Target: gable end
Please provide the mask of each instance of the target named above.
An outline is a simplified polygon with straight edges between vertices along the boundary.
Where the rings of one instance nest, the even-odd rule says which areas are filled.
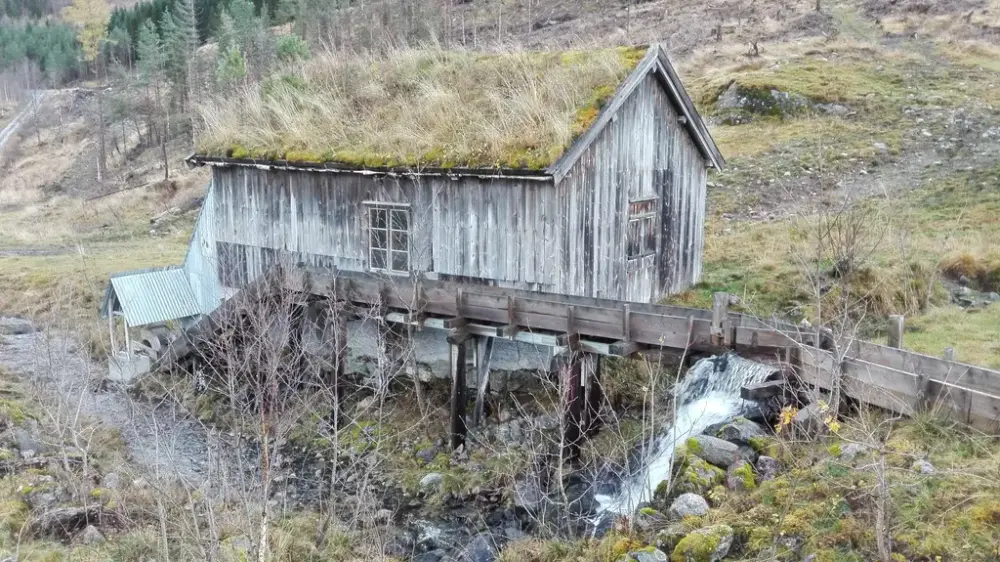
[[[725,161],[669,60],[665,51],[660,45],[653,45],[636,68],[621,85],[613,98],[609,101],[593,124],[547,171],[559,183],[612,119],[648,75],[654,72],[660,84],[669,95],[680,113],[685,119],[684,129],[691,137],[710,166],[720,169],[725,165]]]

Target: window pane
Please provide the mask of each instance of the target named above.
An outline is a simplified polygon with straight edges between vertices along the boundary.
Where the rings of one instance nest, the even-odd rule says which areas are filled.
[[[386,269],[387,260],[386,257],[387,252],[385,250],[381,250],[373,249],[371,252],[371,267],[377,269]]]
[[[373,248],[384,249],[388,249],[387,243],[388,239],[387,230],[371,229],[371,245]]]
[[[408,230],[408,211],[400,209],[391,211],[392,219],[392,228],[400,230]]]
[[[402,252],[392,251],[392,270],[395,271],[404,272],[409,271],[408,256],[408,252]]]
[[[398,251],[408,251],[408,232],[392,231],[392,249]]]
[[[371,219],[371,224],[372,228],[378,228],[385,229],[387,226],[387,209],[372,208],[370,213]]]

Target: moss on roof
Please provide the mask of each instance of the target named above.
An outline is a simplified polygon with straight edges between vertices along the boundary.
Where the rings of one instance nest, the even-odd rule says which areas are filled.
[[[646,47],[620,47],[587,51],[482,53],[421,49],[398,50],[385,55],[363,58],[329,54],[312,59],[294,74],[277,75],[235,94],[209,101],[200,108],[206,126],[196,147],[199,155],[315,163],[333,163],[366,167],[438,167],[505,168],[539,170],[548,167],[590,126],[619,85],[645,55]]]

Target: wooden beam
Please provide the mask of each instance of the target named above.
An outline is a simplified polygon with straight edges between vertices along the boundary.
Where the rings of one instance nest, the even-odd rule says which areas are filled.
[[[458,327],[450,330],[446,338],[448,343],[454,345],[461,344],[473,337],[467,327]]]
[[[472,425],[478,427],[485,421],[485,409],[490,387],[490,365],[494,342],[493,338],[485,336],[476,337],[476,355],[477,383],[478,381],[476,400],[474,406]]]
[[[451,430],[450,443],[452,450],[457,449],[466,443],[467,429],[465,416],[466,410],[466,347],[464,343],[450,343],[450,359],[452,382],[450,410],[451,410],[451,419],[450,426]]]
[[[777,380],[773,381],[768,381],[742,386],[740,392],[742,399],[746,400],[761,401],[773,398],[787,396],[789,389],[789,383],[785,380]]]
[[[583,354],[570,351],[563,356],[559,362],[562,390],[561,394],[563,398],[562,403],[564,415],[563,424],[563,455],[565,461],[574,461],[579,459],[581,442],[583,437],[582,416],[585,400],[582,373],[582,360]]]
[[[888,317],[888,346],[892,348],[901,349],[903,346],[904,316],[900,315],[892,315]]]
[[[339,421],[343,411],[344,385],[346,378],[346,369],[348,354],[348,331],[346,313],[341,306],[334,305],[330,311],[333,328],[334,363],[329,375],[327,385],[332,394],[333,410],[333,419]]]
[[[638,352],[638,351],[644,347],[635,342],[627,341],[620,341],[610,344],[609,350],[611,355],[622,357],[628,357]]]
[[[588,438],[592,437],[597,434],[603,424],[602,410],[604,399],[604,395],[603,386],[601,382],[601,357],[596,355],[590,355],[592,369],[590,375],[587,379],[588,382],[586,390],[586,426],[585,433]]]
[[[712,318],[710,331],[711,341],[713,345],[720,346],[727,345],[730,338],[727,335],[729,322],[728,319],[729,295],[724,292],[717,292],[713,294],[713,301]]]

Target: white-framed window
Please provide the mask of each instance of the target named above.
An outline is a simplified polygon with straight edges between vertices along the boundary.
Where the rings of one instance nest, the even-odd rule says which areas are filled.
[[[399,274],[408,274],[410,270],[410,208],[405,205],[375,202],[367,202],[369,233],[369,267],[373,270]]]

